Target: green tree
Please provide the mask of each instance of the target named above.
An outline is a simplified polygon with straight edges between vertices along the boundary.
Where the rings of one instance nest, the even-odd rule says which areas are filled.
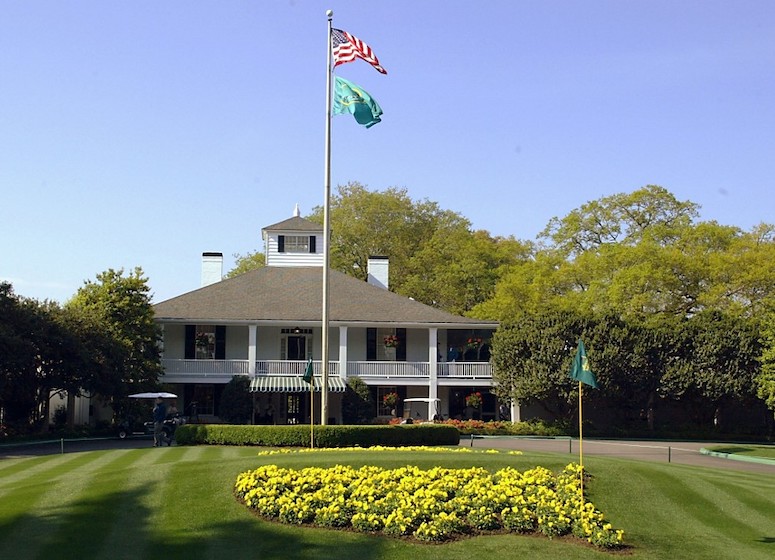
[[[155,322],[147,279],[139,267],[125,277],[123,269],[116,271],[112,269],[97,275],[97,282],[86,281],[67,305],[103,328],[115,344],[111,351],[111,366],[117,371],[117,378],[100,387],[104,397],[111,398],[124,396],[130,393],[152,389],[158,385],[159,376],[163,373],[160,360],[160,329]]]
[[[691,409],[698,425],[722,427],[728,419],[723,416],[724,408],[733,402],[752,403],[756,394],[756,378],[760,375],[759,359],[762,354],[758,325],[755,320],[714,310],[709,310],[683,320],[676,332],[676,347],[675,359],[668,364],[661,382],[660,390],[666,397],[683,402]]]
[[[761,371],[756,380],[757,396],[764,401],[767,407],[775,414],[775,314],[771,313],[766,318],[761,332],[762,337],[761,341],[763,346],[761,360]]]
[[[238,253],[234,254],[235,261],[235,267],[229,271],[226,275],[227,278],[231,278],[249,271],[261,268],[266,265],[266,261],[265,254],[258,251],[250,252],[244,256]]]
[[[689,201],[680,201],[662,186],[649,185],[630,193],[620,193],[586,203],[563,218],[553,217],[541,235],[543,239],[551,240],[553,246],[567,256],[575,255],[611,244],[636,245],[647,233],[652,237],[660,238],[664,244],[670,243],[674,237],[673,232],[691,224],[693,219],[698,216],[698,205]]]
[[[522,404],[538,404],[552,416],[568,419],[572,416],[577,389],[568,376],[578,340],[589,328],[588,320],[578,314],[570,312],[551,311],[540,315],[521,315],[508,324],[501,327],[492,338],[491,362],[493,366],[493,377],[496,383],[494,391],[501,400],[518,402]]]
[[[332,268],[365,280],[368,272],[368,257],[377,255],[390,257],[390,290],[407,295],[404,289],[409,273],[409,264],[412,258],[434,234],[439,229],[453,230],[461,224],[468,228],[468,221],[454,212],[442,210],[437,203],[426,200],[414,202],[409,196],[406,189],[389,188],[384,191],[371,191],[359,183],[352,182],[338,187],[336,194],[332,195],[330,204],[331,240],[330,260]],[[317,206],[308,218],[323,224],[323,209]]]
[[[249,391],[250,381],[246,376],[234,376],[225,386],[221,395],[219,410],[219,414],[220,418],[229,423],[238,424],[246,424],[250,422],[253,414],[253,406],[252,397]]]
[[[461,315],[467,314],[477,305],[491,298],[503,270],[507,267],[528,258],[533,250],[530,243],[518,241],[512,237],[506,238],[492,237],[488,232],[481,230],[472,232],[465,223],[459,223],[451,228],[438,228],[431,237],[410,259],[407,269],[407,277],[401,291],[421,302]]]
[[[45,335],[48,330],[47,318],[37,302],[18,297],[9,283],[0,283],[0,404],[4,423],[10,426],[12,430],[26,432],[40,424],[42,416],[41,403],[41,377],[47,374],[42,365],[48,359],[47,346],[41,347],[46,341]]]
[[[368,385],[358,377],[350,377],[347,381],[347,385],[346,390],[342,398],[342,411],[343,423],[348,424],[367,424],[372,422],[376,414],[376,406],[372,398]]]
[[[755,316],[772,303],[775,295],[775,227],[763,223],[749,232],[712,222],[691,222],[698,208],[692,203],[678,201],[661,187],[646,187],[630,194],[616,195],[588,203],[561,219],[555,217],[542,235],[544,241],[532,258],[503,268],[491,298],[472,309],[476,316],[503,320],[515,312],[540,312],[546,309],[567,310],[598,314],[616,313],[645,319],[663,314],[685,317],[707,309],[717,309],[734,314]]]

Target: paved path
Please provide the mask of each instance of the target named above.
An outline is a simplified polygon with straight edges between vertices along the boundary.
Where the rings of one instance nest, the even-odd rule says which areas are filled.
[[[4,458],[25,457],[65,453],[112,449],[129,449],[147,447],[153,447],[153,436],[138,436],[125,439],[113,438],[96,438],[72,440],[54,440],[47,442],[32,442],[15,445],[6,445],[0,446],[0,459]]]
[[[604,456],[723,469],[727,469],[775,475],[775,464],[751,463],[700,454],[700,449],[723,445],[725,443],[703,442],[607,440],[583,439],[583,451],[585,456]],[[61,453],[63,449],[65,453],[107,449],[123,449],[153,447],[152,436],[142,436],[121,440],[114,438],[66,441],[58,441],[42,444],[28,444],[10,447],[6,446],[0,447],[0,459],[5,458],[44,455]],[[560,453],[567,453],[570,460],[577,459],[579,451],[579,439],[560,438],[552,439],[494,436],[475,436],[472,441],[470,436],[461,436],[461,446],[480,448],[513,449],[527,452],[532,451]]]
[[[727,469],[775,475],[775,461],[771,464],[752,463],[700,454],[700,449],[728,445],[724,443],[704,442],[607,440],[583,439],[583,455],[604,456],[706,467],[720,469]],[[471,441],[470,436],[461,436],[461,446],[470,446],[480,448],[514,449],[524,451],[533,451],[565,453],[578,459],[579,451],[579,439],[558,438],[554,439],[542,439],[530,438],[477,436]]]

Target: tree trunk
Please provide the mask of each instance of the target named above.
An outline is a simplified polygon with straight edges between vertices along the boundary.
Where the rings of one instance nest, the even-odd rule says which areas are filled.
[[[74,429],[75,425],[75,395],[68,391],[67,396],[67,425],[70,430]]]
[[[654,406],[655,402],[655,392],[650,392],[647,407],[647,425],[650,432],[654,431],[655,410]]]

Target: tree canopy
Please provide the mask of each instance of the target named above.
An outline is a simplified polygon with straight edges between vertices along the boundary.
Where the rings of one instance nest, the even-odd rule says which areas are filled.
[[[470,222],[458,213],[441,209],[437,203],[426,200],[416,201],[411,199],[406,189],[392,187],[382,191],[372,191],[357,182],[338,187],[330,202],[331,240],[331,267],[366,280],[369,256],[388,256],[390,264],[390,290],[418,301],[456,313],[465,314],[477,304],[491,297],[501,268],[526,258],[532,250],[532,244],[509,238],[492,237],[486,231],[472,231]],[[316,206],[309,219],[323,223],[323,209]]]
[[[109,395],[121,396],[155,387],[162,372],[159,343],[161,339],[160,327],[155,323],[148,282],[139,266],[125,276],[123,269],[117,271],[110,269],[97,275],[97,282],[87,281],[66,306],[92,318],[105,328],[122,353],[118,362],[113,364],[119,376],[111,388]]]

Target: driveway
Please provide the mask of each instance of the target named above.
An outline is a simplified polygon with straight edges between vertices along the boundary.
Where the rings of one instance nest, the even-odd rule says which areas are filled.
[[[720,469],[727,469],[775,475],[775,460],[770,464],[753,463],[701,454],[699,449],[730,444],[710,442],[666,441],[602,440],[584,438],[583,443],[583,456],[603,456],[705,467]],[[525,451],[568,453],[569,458],[579,459],[579,440],[567,438],[545,439],[499,436],[476,436],[472,439],[468,436],[461,436],[461,446],[480,448],[511,449]]]
[[[587,439],[583,441],[583,456],[606,456],[630,459],[734,470],[775,475],[775,461],[770,464],[752,463],[700,454],[700,449],[729,444],[710,442],[609,440]],[[0,458],[22,457],[110,449],[133,449],[153,446],[152,436],[138,436],[125,439],[112,438],[56,441],[22,444],[11,446],[0,446]],[[577,460],[579,455],[579,440],[569,438],[540,438],[497,436],[461,436],[461,446],[485,449],[493,448],[526,451],[568,453],[569,460]]]

